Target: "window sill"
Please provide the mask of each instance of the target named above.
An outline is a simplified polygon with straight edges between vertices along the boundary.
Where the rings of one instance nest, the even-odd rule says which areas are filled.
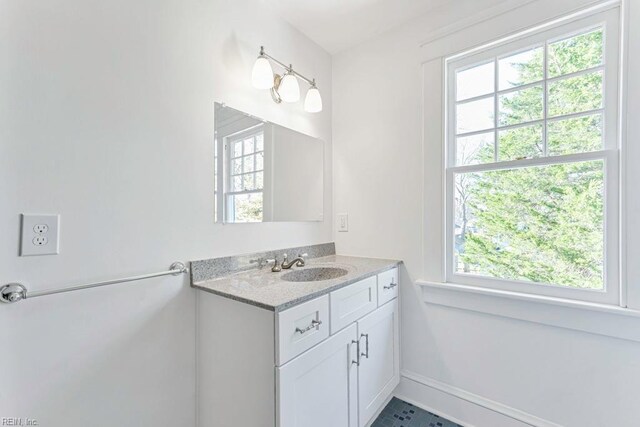
[[[640,311],[619,307],[530,294],[513,292],[473,286],[419,280],[415,282],[422,287],[423,300],[427,303],[499,316],[601,335],[640,342]]]

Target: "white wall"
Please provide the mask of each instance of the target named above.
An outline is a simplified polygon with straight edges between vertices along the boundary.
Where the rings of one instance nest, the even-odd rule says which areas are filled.
[[[331,56],[275,16],[260,0],[137,0],[0,1],[0,282],[22,281],[31,291],[166,269],[173,260],[191,260],[273,248],[331,241],[331,161],[326,162],[325,222],[301,224],[214,225],[213,213],[213,122],[214,100],[328,141],[326,154],[331,158]],[[188,286],[188,279],[171,277],[29,300],[0,308],[0,417],[37,417],[40,426],[192,426],[195,422],[195,293]],[[267,94],[251,88],[251,69],[261,43],[276,57],[294,63],[301,73],[317,77],[326,109],[316,116],[302,112],[302,103],[277,107]],[[19,213],[61,213],[61,253],[57,256],[18,258]]]
[[[422,291],[413,283],[418,279],[443,281],[442,232],[442,138],[438,132],[441,122],[442,57],[504,36],[523,28],[546,21],[590,2],[582,0],[488,1],[456,1],[456,9],[443,9],[334,57],[334,212],[349,212],[349,233],[335,233],[339,253],[404,259],[406,268],[402,278],[402,321],[403,379],[399,393],[417,403],[469,425],[493,427],[530,424],[574,426],[637,425],[640,415],[637,399],[640,382],[640,343],[422,302]],[[631,28],[630,75],[638,74],[640,31]],[[638,83],[632,80],[629,96],[630,118],[638,115]],[[631,200],[627,213],[630,223],[638,218],[637,200]],[[631,22],[637,22],[640,11],[640,0],[631,0]],[[630,122],[629,135],[639,135],[637,124]],[[629,266],[629,278],[639,278],[635,267]],[[638,158],[638,149],[631,147],[628,159]],[[630,244],[629,251],[636,250],[635,243]],[[523,8],[511,10],[518,3]]]
[[[274,126],[272,132],[272,158],[270,170],[265,170],[266,174],[271,176],[272,219],[276,221],[290,221],[298,219],[317,220],[323,220],[323,155],[322,142],[286,128]]]

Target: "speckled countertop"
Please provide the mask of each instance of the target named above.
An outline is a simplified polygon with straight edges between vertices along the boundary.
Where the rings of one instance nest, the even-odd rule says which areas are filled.
[[[362,279],[390,269],[398,265],[402,261],[335,255],[324,256],[307,260],[305,267],[296,267],[277,273],[272,272],[269,266],[258,269],[237,273],[224,277],[192,283],[192,287],[270,310],[278,312],[325,294],[358,281]],[[292,271],[308,269],[314,267],[333,267],[345,269],[349,272],[341,277],[327,280],[306,282],[292,282],[283,280],[282,275]]]

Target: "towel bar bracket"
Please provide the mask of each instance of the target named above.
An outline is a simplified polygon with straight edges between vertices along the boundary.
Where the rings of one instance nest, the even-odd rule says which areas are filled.
[[[0,288],[0,301],[7,303],[14,303],[26,298],[27,289],[21,284],[17,283],[10,283]]]

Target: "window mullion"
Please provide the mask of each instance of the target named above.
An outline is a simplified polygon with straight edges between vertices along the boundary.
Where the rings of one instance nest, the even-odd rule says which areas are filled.
[[[605,67],[604,62],[603,64],[593,67],[582,70],[577,71],[559,75],[558,76],[550,77],[547,76],[546,79],[551,83],[558,82],[556,81],[566,80],[590,74],[594,74],[600,72],[604,73]]]
[[[490,128],[483,129],[476,131],[466,132],[454,135],[458,138],[462,138],[480,135],[490,133],[494,131],[494,127],[490,127]]]
[[[498,151],[499,147],[498,139],[499,133],[498,134],[499,101],[498,95],[499,85],[499,64],[497,56],[494,60],[494,161],[497,162],[498,160]]]
[[[507,89],[500,90],[496,91],[501,95],[511,94],[512,93],[522,91],[539,86],[543,83],[543,80],[540,80],[532,82],[515,86]]]
[[[543,55],[543,119],[544,123],[542,129],[543,156],[546,157],[548,156],[548,92],[548,43],[546,40],[544,44]]]
[[[471,103],[486,99],[492,96],[497,91],[493,90],[495,91],[491,92],[465,99],[461,100],[454,101],[456,105],[462,105]]]
[[[586,117],[605,113],[605,108],[597,108],[599,109],[590,110],[562,115],[554,116],[555,117],[550,117],[546,120],[550,123],[560,121]]]
[[[243,190],[241,191],[229,192],[228,191],[227,196],[234,196],[250,194],[256,194],[264,192],[261,190]]]
[[[527,121],[510,125],[500,126],[498,130],[503,131],[517,129],[525,127],[529,127],[537,125],[543,124],[545,120],[544,119],[541,119],[537,120]]]

